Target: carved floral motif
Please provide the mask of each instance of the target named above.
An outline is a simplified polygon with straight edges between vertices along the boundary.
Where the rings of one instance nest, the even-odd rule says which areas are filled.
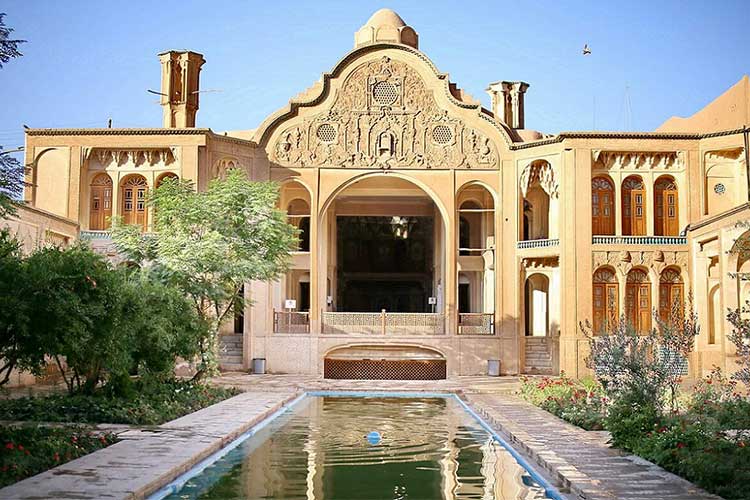
[[[635,267],[652,268],[657,274],[661,274],[665,269],[671,266],[676,266],[682,269],[686,269],[688,264],[688,253],[685,251],[667,251],[657,250],[635,251],[597,251],[593,252],[593,267],[596,269],[602,266],[609,266],[618,269],[622,275],[626,275]]]
[[[168,148],[144,149],[128,149],[84,148],[83,153],[85,158],[95,157],[100,165],[105,166],[112,164],[118,166],[126,164],[131,164],[137,167],[146,164],[152,166],[161,163],[166,165],[177,161],[178,153],[176,146]]]
[[[304,167],[331,166],[385,169],[395,167],[435,168],[439,167],[460,168],[495,168],[499,165],[496,147],[489,138],[438,106],[433,96],[419,75],[405,63],[384,57],[379,60],[363,64],[353,71],[343,84],[331,108],[290,126],[282,131],[271,151],[272,159],[282,166]]]
[[[623,151],[611,151],[593,150],[592,155],[595,168],[596,167],[607,169],[682,169],[685,165],[684,155],[683,151],[661,152]]]

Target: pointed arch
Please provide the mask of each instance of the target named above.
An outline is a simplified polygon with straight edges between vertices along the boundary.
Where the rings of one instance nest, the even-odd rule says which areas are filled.
[[[617,321],[619,317],[619,284],[615,271],[610,267],[600,267],[594,272],[593,279],[593,323],[594,333],[597,334],[608,331]]]
[[[603,175],[592,178],[592,235],[615,235],[615,191],[614,184],[608,176]]]
[[[125,224],[132,224],[139,225],[145,230],[147,226],[148,220],[147,194],[149,187],[145,177],[138,174],[134,174],[128,176],[123,179],[120,186],[121,197],[121,215]]]
[[[89,230],[104,230],[109,228],[111,224],[112,208],[112,198],[113,182],[110,176],[106,173],[98,173],[92,180],[90,186],[90,202],[89,225]]]
[[[646,234],[646,195],[645,186],[641,177],[637,175],[632,175],[623,180],[622,187],[622,234],[626,236],[640,236]]]
[[[679,224],[678,191],[677,184],[673,177],[666,175],[662,175],[656,181],[654,185],[654,234],[658,236],[679,236]]]

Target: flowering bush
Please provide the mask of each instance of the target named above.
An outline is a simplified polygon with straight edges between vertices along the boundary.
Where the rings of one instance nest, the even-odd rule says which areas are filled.
[[[590,378],[576,381],[568,377],[562,371],[559,378],[544,377],[540,379],[533,379],[526,377],[521,377],[521,388],[520,395],[528,401],[565,420],[588,430],[599,430],[603,428],[603,420],[607,400],[599,383]]]
[[[115,435],[110,433],[96,434],[82,427],[51,428],[39,427],[0,427],[0,483],[0,487],[8,485],[112,444],[116,441]]]
[[[159,424],[179,417],[219,402],[238,393],[235,389],[213,387],[188,381],[173,380],[161,383],[137,383],[132,397],[127,398],[111,394],[103,390],[91,395],[78,394],[74,395],[54,395],[43,397],[0,400],[0,413],[5,419],[53,422],[148,424]]]

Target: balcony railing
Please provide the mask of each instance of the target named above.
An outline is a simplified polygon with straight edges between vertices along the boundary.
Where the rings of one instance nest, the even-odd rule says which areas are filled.
[[[688,242],[686,237],[654,236],[592,236],[592,244],[605,244],[612,245],[616,244],[637,245],[684,245]]]
[[[529,240],[521,241],[517,242],[517,249],[543,248],[554,247],[559,246],[559,239],[537,239],[535,240]]]
[[[443,314],[435,313],[396,313],[383,310],[379,313],[357,312],[322,312],[322,333],[330,335],[443,335],[445,331]]]
[[[80,240],[90,240],[107,239],[111,239],[111,232],[108,230],[81,230],[79,236]]]
[[[458,318],[458,335],[494,335],[494,313],[459,313]]]
[[[274,310],[273,315],[273,333],[294,334],[309,334],[310,331],[309,312],[278,311]]]

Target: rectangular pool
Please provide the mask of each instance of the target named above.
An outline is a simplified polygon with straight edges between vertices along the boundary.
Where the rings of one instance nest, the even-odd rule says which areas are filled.
[[[365,397],[343,394],[312,394],[302,398],[285,411],[218,454],[215,461],[210,460],[159,492],[151,498],[192,499],[376,499],[537,499],[560,497],[537,474],[524,468],[508,449],[454,396],[435,397],[378,395]]]

